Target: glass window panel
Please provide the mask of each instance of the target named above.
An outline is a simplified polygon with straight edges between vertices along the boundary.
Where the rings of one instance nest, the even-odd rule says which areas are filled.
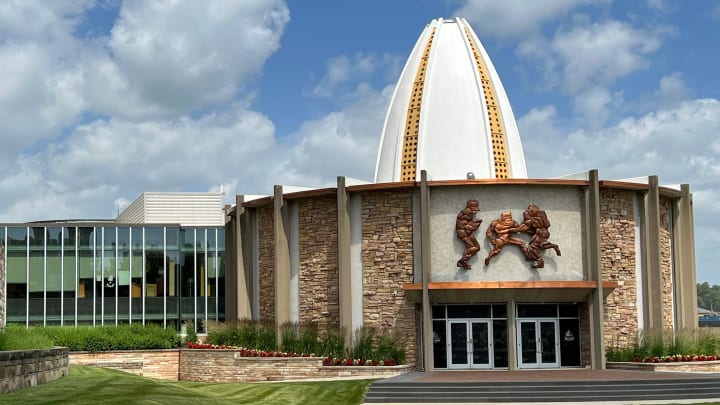
[[[434,305],[432,308],[432,318],[437,319],[444,319],[446,318],[445,313],[445,305]]]
[[[556,318],[558,313],[557,312],[557,304],[517,304],[518,317],[523,318],[527,317],[536,318],[541,317]]]
[[[490,305],[448,305],[447,310],[448,318],[490,318]]]
[[[446,327],[446,321],[442,320],[443,321],[433,321],[433,346],[434,368],[447,368],[447,350]],[[442,307],[444,310],[444,306],[434,306],[437,307]]]
[[[576,304],[559,304],[559,315],[560,317],[569,318],[577,318],[578,316],[578,305]]]
[[[26,322],[27,312],[27,247],[27,227],[8,227],[6,230],[7,243],[6,250],[6,298],[6,311],[7,321],[22,322]]]
[[[143,274],[144,270],[143,251],[143,228],[139,227],[133,227],[130,231],[130,264],[131,280],[130,289],[131,301],[129,304],[131,307],[131,320],[136,321],[142,321],[143,307]]]
[[[493,320],[493,344],[494,348],[493,352],[494,356],[494,367],[499,368],[508,367],[508,335],[507,320]]]
[[[195,250],[195,229],[180,229],[180,242],[181,246],[179,262],[180,270],[179,290],[180,294],[180,309],[181,313],[180,317],[183,319],[193,319],[195,310],[194,301],[194,280],[195,258],[194,254]]]
[[[507,305],[505,304],[493,304],[492,307],[493,314],[493,318],[507,318]]]

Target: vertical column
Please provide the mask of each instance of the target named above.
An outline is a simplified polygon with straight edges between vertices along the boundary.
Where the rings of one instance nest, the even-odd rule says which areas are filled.
[[[423,169],[421,173],[420,196],[420,228],[421,233],[420,244],[420,250],[422,278],[422,350],[423,357],[422,361],[425,372],[434,370],[433,341],[433,336],[431,302],[429,296],[429,284],[431,276],[431,266],[430,217],[429,212],[430,206],[429,189],[427,183],[427,172]]]
[[[233,229],[234,233],[233,257],[235,258],[235,275],[234,284],[237,291],[232,294],[236,298],[235,307],[236,319],[249,319],[252,317],[250,299],[245,266],[245,256],[243,248],[242,225],[245,215],[244,200],[244,196],[240,195],[236,195],[236,206],[234,218],[235,225]]]
[[[345,330],[346,336],[346,342],[350,343],[353,337],[352,302],[351,261],[351,236],[350,229],[351,225],[348,195],[345,186],[345,178],[341,176],[337,176],[337,219],[338,227],[337,234],[338,240],[339,304],[340,326]]]
[[[517,339],[516,316],[516,304],[514,299],[512,299],[508,302],[507,331],[507,339],[508,361],[508,366],[509,370],[516,370],[518,365],[517,356]]]
[[[675,208],[676,216],[673,237],[673,266],[675,285],[676,329],[693,328],[698,327],[697,304],[696,271],[695,266],[694,228],[693,217],[692,197],[688,184],[681,184],[681,190],[683,195],[677,202]]]
[[[645,284],[645,306],[648,312],[646,320],[646,331],[653,333],[662,333],[663,327],[662,277],[660,246],[660,216],[658,176],[649,176],[648,181],[649,188],[644,197],[644,238],[643,242],[644,262],[643,268]]]
[[[277,334],[278,344],[281,340],[281,329],[278,327],[290,320],[290,258],[288,234],[288,230],[286,222],[288,218],[287,208],[284,202],[282,185],[274,185],[274,209],[273,218],[274,232],[275,254],[275,316],[277,328]]]
[[[601,250],[600,201],[600,195],[598,171],[594,169],[589,172],[589,185],[586,197],[588,267],[588,277],[597,283],[595,290],[590,294],[589,306],[591,346],[591,367],[596,370],[605,369],[604,324],[603,308],[604,304],[604,296],[602,282]]]

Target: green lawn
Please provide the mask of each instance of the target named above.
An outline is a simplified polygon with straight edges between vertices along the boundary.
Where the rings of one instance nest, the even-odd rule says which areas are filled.
[[[4,405],[19,404],[150,404],[197,405],[232,404],[360,404],[369,385],[373,380],[326,381],[320,382],[268,383],[257,384],[241,383],[213,383],[177,382],[145,378],[114,370],[80,366],[70,366],[70,375],[53,382],[7,394],[0,395],[0,403]]]

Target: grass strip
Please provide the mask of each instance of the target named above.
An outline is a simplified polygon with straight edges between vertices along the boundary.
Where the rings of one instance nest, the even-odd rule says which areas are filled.
[[[146,378],[114,370],[83,366],[71,366],[69,376],[49,383],[11,393],[0,395],[0,401],[3,405],[22,404],[167,404],[179,405],[188,404],[324,404],[361,404],[365,393],[373,380],[357,380],[310,382],[288,382],[267,384],[247,383],[203,383],[182,381],[178,382]]]

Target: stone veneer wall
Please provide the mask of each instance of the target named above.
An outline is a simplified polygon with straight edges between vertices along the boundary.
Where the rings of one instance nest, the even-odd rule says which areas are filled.
[[[636,271],[634,195],[632,191],[602,188],[600,192],[601,263],[603,280],[618,282],[618,287],[607,297],[604,310],[605,323],[604,328],[604,337],[606,348],[621,347],[631,347],[636,341],[638,333]]]
[[[272,358],[252,357],[240,357],[238,352],[234,350],[209,350],[181,349],[180,359],[179,376],[181,381],[221,382],[248,382],[271,381],[306,380],[340,377],[373,378],[395,376],[412,370],[412,366],[394,366],[390,367],[380,366],[357,367],[345,366],[330,367],[322,365],[323,359],[319,357]]]
[[[385,331],[392,330],[396,331],[406,343],[407,364],[415,364],[417,360],[417,336],[418,330],[414,305],[406,302],[403,284],[413,282],[413,221],[412,198],[410,189],[395,189],[387,191],[373,191],[364,193],[362,197],[362,255],[363,277],[363,324],[367,327],[374,327]]]
[[[672,237],[670,225],[671,205],[672,203],[670,199],[661,196],[659,201],[660,215],[660,238],[659,236],[660,245],[662,280],[663,323],[664,330],[674,330],[673,297],[672,260],[671,238]]]
[[[579,302],[579,330],[581,346],[581,366],[589,366],[592,358],[591,349],[590,316],[589,311],[589,306],[587,302]]]
[[[4,330],[6,323],[6,311],[5,304],[6,300],[5,296],[6,296],[5,284],[6,274],[4,260],[4,246],[2,241],[0,241],[0,333]]]
[[[178,381],[179,353],[179,349],[166,349],[164,350],[126,350],[102,352],[74,352],[70,353],[70,364],[75,365],[92,366],[106,368],[111,368],[146,377]]]
[[[259,315],[261,320],[271,322],[275,322],[275,248],[274,235],[273,212],[273,205],[268,205],[257,208],[259,256],[258,260],[259,272]]]
[[[339,275],[337,221],[337,200],[336,195],[302,199],[298,201],[299,275],[299,319],[301,323],[315,322],[322,332],[329,327],[339,327]]]
[[[68,349],[63,347],[50,349],[15,351],[0,351],[0,394],[11,392],[24,388],[46,383],[68,375],[69,371],[68,354]]]

